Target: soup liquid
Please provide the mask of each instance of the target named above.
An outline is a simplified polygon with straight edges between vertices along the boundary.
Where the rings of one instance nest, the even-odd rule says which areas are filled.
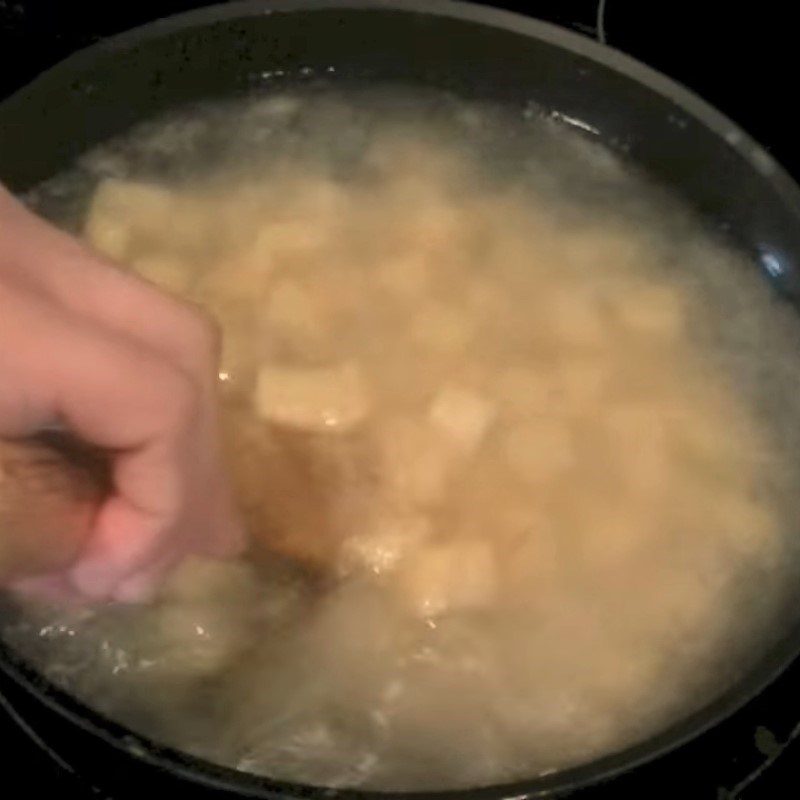
[[[33,198],[44,211],[79,229],[91,247],[213,314],[224,332],[220,382],[230,460],[253,543],[247,558],[237,563],[186,561],[152,604],[63,610],[19,598],[4,627],[6,637],[52,679],[140,734],[238,769],[317,785],[406,790],[471,787],[521,779],[579,764],[638,742],[711,699],[745,668],[766,637],[788,584],[788,522],[796,508],[796,393],[786,393],[796,373],[798,331],[790,312],[772,299],[749,260],[715,241],[675,202],[598,145],[530,110],[524,114],[411,91],[288,93],[204,109],[149,125],[92,153]]]

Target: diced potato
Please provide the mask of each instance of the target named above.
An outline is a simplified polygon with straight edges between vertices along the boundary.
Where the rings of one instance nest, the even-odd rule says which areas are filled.
[[[497,592],[497,578],[494,552],[489,543],[478,539],[471,539],[446,544],[430,545],[405,564],[398,575],[399,587],[405,602],[421,617],[434,617],[445,613],[487,607],[493,602]]]
[[[344,431],[353,429],[367,418],[371,409],[371,397],[362,372],[356,362],[348,362],[336,367],[304,368],[265,365],[259,370],[254,401],[256,411],[261,417],[274,423],[310,431]]]
[[[332,325],[343,320],[354,319],[365,306],[367,289],[364,275],[347,265],[337,264],[325,269],[310,269],[303,277],[302,284],[304,289],[313,299],[313,304],[319,315]]]
[[[262,288],[268,286],[268,279],[278,266],[278,261],[272,247],[265,242],[263,234],[259,234],[252,245],[242,248],[231,260],[232,268],[250,276],[253,280],[258,282],[258,287]]]
[[[399,417],[387,421],[380,432],[381,478],[390,497],[401,503],[426,507],[442,501],[454,463],[454,454],[452,446],[446,442],[438,430],[413,418]]]
[[[85,238],[94,249],[101,255],[119,262],[124,262],[128,253],[132,238],[132,232],[128,224],[122,220],[114,217],[106,219],[100,214],[93,214],[87,221],[84,233]]]
[[[236,257],[215,264],[200,276],[192,293],[193,299],[219,316],[226,315],[237,317],[243,315],[250,306],[266,296],[269,285],[269,265],[257,265],[240,257]]]
[[[557,385],[557,404],[562,413],[573,414],[595,413],[600,408],[609,379],[609,367],[607,361],[598,357],[570,358],[558,366],[555,378]]]
[[[92,199],[84,229],[84,234],[89,243],[102,254],[117,260],[124,260],[129,256],[137,230],[143,228],[153,228],[162,229],[170,223],[173,210],[173,195],[169,190],[153,184],[115,179],[108,179],[99,184]]]
[[[501,371],[494,386],[494,391],[505,409],[514,417],[544,416],[548,415],[565,416],[581,416],[587,413],[595,413],[602,403],[610,381],[608,358],[586,355],[575,357],[568,357],[561,362],[544,361],[532,366],[513,366]]]
[[[395,569],[402,560],[415,552],[418,547],[432,535],[433,527],[429,519],[423,515],[410,513],[384,512],[365,533],[352,536],[344,542],[340,559],[341,567],[345,573],[355,569],[367,569],[378,575]]]
[[[609,500],[601,499],[594,502],[586,500],[583,508],[578,510],[578,515],[581,521],[579,527],[582,555],[589,570],[624,567],[630,558],[642,549],[653,545],[658,529],[658,521],[654,519],[654,511],[638,502],[616,502]]]
[[[439,353],[451,353],[463,351],[472,340],[475,334],[475,323],[465,312],[444,303],[431,302],[421,308],[412,322],[411,334],[413,341],[427,350]]]
[[[394,295],[402,299],[413,300],[423,298],[429,287],[431,278],[430,271],[426,258],[421,253],[412,253],[406,255],[390,258],[380,265],[377,270],[377,279],[381,286]]]
[[[735,394],[731,392],[719,397],[704,393],[693,397],[689,403],[675,401],[663,412],[669,414],[676,441],[692,458],[708,465],[716,464],[717,469],[727,467],[738,470],[745,464],[753,465],[769,459],[770,446],[736,405]]]
[[[689,380],[683,355],[679,352],[669,352],[665,349],[656,355],[648,344],[642,346],[640,337],[624,337],[633,346],[624,354],[625,358],[615,357],[613,353],[607,354],[607,362],[609,366],[607,399],[615,401],[660,403],[664,406],[680,404],[687,405],[686,389]]]
[[[667,486],[671,461],[664,419],[657,408],[645,404],[629,403],[608,408],[605,422],[610,437],[611,457],[618,467],[623,484],[633,489],[638,496],[644,493],[648,496],[664,491]]]
[[[282,279],[276,283],[269,293],[266,309],[266,316],[268,323],[280,331],[306,339],[319,339],[326,334],[326,321],[317,304],[314,296],[306,287],[294,280]]]
[[[512,308],[509,295],[497,281],[489,278],[476,278],[471,281],[466,290],[466,302],[469,308],[481,318],[491,320],[508,318]]]
[[[206,259],[212,255],[222,259],[235,250],[239,240],[238,228],[232,230],[228,227],[226,217],[220,215],[215,195],[211,193],[180,192],[175,194],[171,216],[162,219],[158,225],[147,220],[141,231],[145,241],[151,241],[171,251],[201,259]]]
[[[574,290],[560,289],[548,294],[544,300],[549,322],[552,327],[552,334],[557,342],[567,347],[586,348],[596,348],[604,346],[608,336],[608,328],[600,302],[590,293],[577,288]]]
[[[512,603],[527,603],[531,602],[537,606],[545,606],[554,602],[559,583],[559,569],[561,556],[552,522],[540,514],[520,540],[514,546],[499,552],[503,570],[502,581],[502,589]]]
[[[479,457],[470,459],[461,473],[454,477],[453,490],[448,496],[444,512],[448,530],[461,537],[473,537],[491,539],[500,552],[506,552],[515,547],[531,530],[539,527],[542,511],[538,506],[537,498],[520,486],[515,474],[507,464],[501,448],[495,448],[493,444],[481,450]]]
[[[193,278],[189,265],[178,258],[167,254],[151,254],[136,258],[132,265],[135,272],[140,276],[164,290],[180,296],[187,294]]]
[[[558,387],[553,366],[548,364],[539,366],[512,366],[499,371],[494,387],[496,395],[504,407],[515,416],[538,416],[548,414],[557,410],[558,400]]]
[[[436,395],[430,408],[429,417],[433,425],[439,429],[465,451],[473,451],[477,448],[491,424],[495,414],[495,410],[490,402],[478,394],[456,386],[446,386]]]
[[[327,232],[319,227],[302,220],[295,221],[274,221],[263,224],[257,232],[252,246],[248,252],[255,258],[282,265],[311,254],[323,248],[328,240]]]
[[[572,467],[576,460],[575,446],[571,429],[568,423],[558,418],[538,418],[511,426],[507,431],[504,440],[504,450],[509,466],[526,482],[537,484],[549,481],[561,475]]]
[[[623,292],[616,305],[617,316],[621,323],[633,333],[666,338],[674,338],[680,335],[685,321],[684,307],[677,290],[671,286],[643,286],[635,290],[628,290]]]

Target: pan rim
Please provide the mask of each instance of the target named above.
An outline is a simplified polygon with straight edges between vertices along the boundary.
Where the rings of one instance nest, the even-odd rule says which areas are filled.
[[[720,697],[651,737],[624,750],[549,775],[479,788],[415,792],[342,790],[274,780],[227,768],[158,744],[105,717],[45,679],[0,639],[0,667],[15,683],[55,713],[114,748],[196,784],[261,799],[285,796],[350,800],[399,800],[421,796],[435,800],[514,800],[573,792],[600,783],[660,758],[715,727],[753,699],[788,667],[800,651],[800,620],[776,644],[767,649],[757,665]],[[715,134],[722,145],[731,149],[768,182],[784,204],[800,219],[800,188],[784,168],[743,129],[688,88],[622,52],[564,28],[517,13],[455,0],[237,0],[159,19],[97,42],[59,62],[0,103],[0,114],[13,103],[24,102],[27,92],[46,76],[91,63],[99,56],[125,51],[138,44],[171,33],[222,21],[283,13],[305,13],[328,10],[419,14],[467,22],[539,40],[598,63],[660,95]]]

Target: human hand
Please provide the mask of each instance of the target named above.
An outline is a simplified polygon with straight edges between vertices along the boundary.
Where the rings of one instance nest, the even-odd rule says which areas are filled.
[[[30,213],[0,186],[0,438],[23,437],[57,424],[82,440],[110,453],[112,490],[92,520],[89,535],[75,562],[62,564],[56,573],[33,577],[20,573],[20,587],[62,596],[76,595],[96,599],[138,600],[150,593],[161,577],[190,552],[222,557],[238,554],[243,545],[242,529],[234,510],[220,452],[216,397],[218,345],[215,328],[193,307],[124,272]]]

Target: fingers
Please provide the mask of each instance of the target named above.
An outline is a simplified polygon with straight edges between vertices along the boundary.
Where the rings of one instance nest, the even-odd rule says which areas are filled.
[[[74,259],[62,261],[57,274],[48,277],[47,291],[61,303],[76,312],[123,334],[140,340],[178,365],[209,388],[216,386],[220,347],[220,337],[215,324],[197,308],[161,292],[153,286],[135,276],[110,266],[87,252]]]
[[[16,233],[5,253],[6,273],[29,290],[39,292],[65,308],[146,344],[211,386],[216,383],[220,344],[219,332],[214,322],[194,306],[162,292],[147,282],[97,256],[79,242],[33,215],[7,194],[0,197],[0,220],[4,212]]]
[[[94,535],[79,562],[69,573],[70,582],[83,594],[94,599],[109,598],[137,572],[150,563],[160,560],[159,551],[163,546],[165,527],[170,521],[145,514],[122,494],[112,498],[106,503],[98,516]]]
[[[196,402],[196,389],[191,380],[169,362],[139,343],[118,334],[104,330],[77,316],[66,314],[33,296],[19,293],[4,297],[0,287],[0,339],[3,345],[0,357],[5,379],[2,385],[4,416],[0,423],[0,434],[25,433],[32,420],[39,425],[62,419],[88,441],[107,448],[135,448],[191,415],[190,406]]]
[[[220,453],[216,401],[217,332],[196,310],[97,258],[69,237],[32,216],[0,189],[0,375],[0,436],[22,436],[56,421],[82,438],[113,453],[113,494],[96,515],[92,533],[77,565],[65,576],[54,576],[24,585],[66,597],[75,591],[92,598],[143,598],[182,557],[193,552],[222,557],[239,554],[244,547],[243,529],[235,512]],[[10,224],[14,235],[1,238]]]
[[[53,420],[62,420],[77,436],[116,452],[113,470],[114,493],[97,515],[94,533],[70,579],[79,590],[92,597],[107,597],[119,583],[158,555],[165,539],[173,540],[188,520],[184,520],[193,485],[207,486],[214,478],[207,456],[199,457],[206,446],[213,451],[213,444],[206,441],[210,433],[197,424],[203,417],[201,390],[171,363],[132,340],[100,329],[75,316],[54,314],[52,307],[33,296],[17,293],[16,298],[0,298],[0,369],[6,378],[0,387],[0,435],[21,435]],[[205,520],[212,528],[217,520]]]

